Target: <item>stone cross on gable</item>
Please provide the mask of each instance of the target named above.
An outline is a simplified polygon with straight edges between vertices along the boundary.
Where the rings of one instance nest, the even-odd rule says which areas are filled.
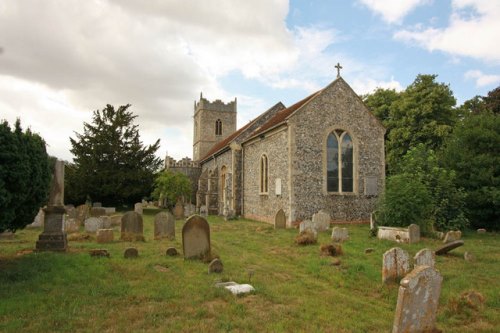
[[[339,64],[341,63],[337,63],[337,64],[338,65],[334,66],[337,70],[337,77],[340,77],[340,69],[344,68]]]

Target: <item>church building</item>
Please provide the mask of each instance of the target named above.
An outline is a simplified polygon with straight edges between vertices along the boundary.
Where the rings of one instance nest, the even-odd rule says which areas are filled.
[[[333,222],[361,222],[368,221],[379,195],[383,191],[385,178],[384,136],[385,128],[363,103],[361,99],[339,75],[331,84],[288,107],[279,102],[240,129],[236,129],[237,99],[226,104],[219,100],[211,102],[201,96],[199,101],[195,102],[194,122],[193,160],[201,169],[196,197],[196,209],[206,209],[209,214],[229,216],[235,215],[272,223],[278,210],[284,210],[289,228],[294,222],[310,219],[319,209],[329,212]]]

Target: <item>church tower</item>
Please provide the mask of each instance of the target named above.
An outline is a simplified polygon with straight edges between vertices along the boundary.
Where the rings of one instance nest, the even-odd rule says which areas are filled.
[[[206,99],[200,93],[200,100],[194,103],[193,159],[194,162],[198,161],[206,155],[214,145],[223,140],[236,131],[237,99],[226,104],[220,100],[216,100],[212,103]]]

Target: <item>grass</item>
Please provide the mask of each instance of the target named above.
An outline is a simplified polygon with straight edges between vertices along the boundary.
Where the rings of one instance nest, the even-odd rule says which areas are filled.
[[[300,247],[293,243],[298,230],[275,230],[268,224],[245,220],[225,222],[218,217],[210,217],[212,252],[224,262],[224,272],[220,274],[207,274],[207,264],[197,261],[184,261],[183,257],[166,257],[165,250],[172,245],[182,252],[181,235],[182,221],[177,221],[175,241],[153,240],[153,217],[157,210],[144,210],[144,242],[133,243],[117,241],[109,244],[97,244],[94,238],[89,241],[70,241],[68,253],[31,253],[41,229],[29,229],[18,231],[14,240],[0,240],[0,332],[168,332],[172,331],[191,332],[391,332],[398,291],[398,285],[383,286],[381,282],[382,254],[391,247],[400,246],[413,255],[423,247],[436,248],[442,243],[427,238],[416,245],[401,245],[368,237],[368,225],[349,226],[350,240],[344,244],[340,267],[331,265],[332,257],[319,257],[319,246],[330,242],[329,233],[320,233],[318,244]],[[437,326],[445,332],[500,332],[500,243],[497,233],[480,235],[467,231],[463,237],[466,245],[445,256],[437,256],[436,267],[444,277],[437,320]],[[214,288],[215,282],[228,280],[252,284],[257,292],[237,298],[225,290]],[[486,298],[483,308],[475,309],[463,305],[458,296],[466,290],[476,290]],[[111,258],[91,258],[87,250],[104,247],[111,253]],[[123,252],[129,245],[139,248],[139,259],[123,259]],[[465,251],[473,252],[477,262],[467,262],[462,258]],[[364,250],[371,247],[374,253],[365,254]],[[119,239],[118,228],[114,239]]]

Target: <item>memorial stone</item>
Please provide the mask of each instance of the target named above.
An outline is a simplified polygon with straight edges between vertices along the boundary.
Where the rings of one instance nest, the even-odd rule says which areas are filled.
[[[90,217],[85,220],[85,231],[89,233],[96,233],[98,229],[103,229],[103,222],[101,217]]]
[[[154,239],[161,239],[166,238],[170,240],[175,240],[175,220],[171,213],[167,212],[161,212],[156,214],[154,220]]]
[[[382,279],[383,283],[387,283],[393,281],[403,277],[410,271],[410,262],[408,253],[402,249],[397,247],[389,250],[384,253],[383,256]]]
[[[141,203],[135,203],[134,207],[134,211],[141,215],[143,215],[143,204]]]
[[[416,253],[414,257],[414,266],[425,266],[434,267],[435,265],[435,256],[434,252],[429,249],[425,248]]]
[[[184,208],[183,204],[179,201],[178,200],[174,208],[174,213],[175,219],[180,219],[184,218]]]
[[[347,228],[335,227],[334,227],[332,231],[331,238],[333,242],[342,242],[346,241],[349,237],[348,230]]]
[[[282,229],[286,228],[286,216],[283,210],[284,209],[281,209],[276,213],[275,218],[274,228],[277,229]]]
[[[97,243],[108,243],[113,242],[114,238],[113,229],[98,229],[97,232],[96,237]]]
[[[128,212],[123,215],[121,223],[121,240],[126,241],[144,241],[143,230],[143,222],[142,215],[134,211],[135,212]]]
[[[182,229],[182,241],[184,258],[189,259],[193,258],[204,259],[209,258],[211,254],[210,239],[210,228],[208,222],[202,217],[197,215],[193,215],[186,221]]]
[[[317,231],[319,231],[319,232],[328,230],[330,226],[330,222],[331,218],[330,219],[330,214],[323,210],[320,210],[320,211],[312,216],[312,221],[316,226]]]

